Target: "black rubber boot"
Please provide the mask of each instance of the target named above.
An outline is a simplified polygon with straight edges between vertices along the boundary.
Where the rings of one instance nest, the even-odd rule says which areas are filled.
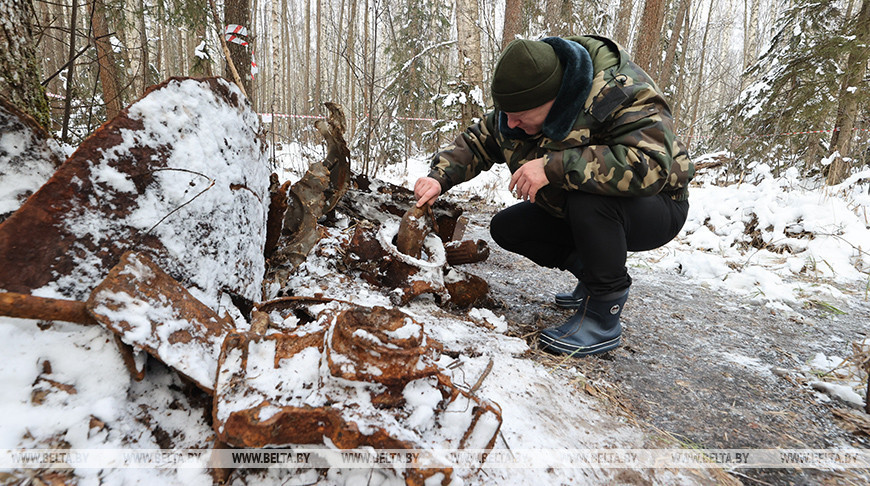
[[[590,295],[581,282],[579,282],[572,292],[568,293],[557,293],[555,296],[555,304],[560,307],[568,309],[579,309]]]
[[[541,348],[545,351],[556,354],[565,354],[576,357],[602,353],[618,347],[621,343],[622,326],[619,320],[623,307],[628,297],[628,289],[605,296],[598,297],[587,296],[575,314],[565,324],[542,331],[539,337]]]
[[[577,309],[581,307],[589,294],[588,292],[580,281],[583,273],[583,266],[578,256],[572,253],[569,257],[565,265],[565,269],[571,273],[578,279],[578,283],[573,291],[569,293],[557,293],[555,296],[555,304],[560,307],[570,309]]]

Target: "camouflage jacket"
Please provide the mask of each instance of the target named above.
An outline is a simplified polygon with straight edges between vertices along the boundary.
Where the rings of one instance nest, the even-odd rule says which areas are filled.
[[[666,193],[675,200],[687,200],[689,184],[695,170],[683,145],[676,140],[670,108],[653,80],[629,58],[627,53],[611,40],[595,36],[574,37],[543,39],[553,46],[565,66],[562,86],[540,133],[532,136],[508,127],[506,115],[498,110],[488,113],[482,120],[462,132],[452,144],[434,156],[429,176],[439,181],[443,193],[453,186],[473,178],[496,163],[506,163],[513,174],[525,162],[542,157],[546,160],[545,170],[549,183],[538,191],[535,202],[556,216],[563,217],[567,191],[577,190],[604,195],[635,197]],[[570,83],[573,76],[582,76],[571,56],[591,57],[591,89],[587,83]],[[576,88],[576,84],[585,85],[585,91]]]

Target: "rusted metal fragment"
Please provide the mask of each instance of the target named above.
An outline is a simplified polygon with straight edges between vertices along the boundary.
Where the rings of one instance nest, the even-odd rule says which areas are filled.
[[[326,102],[324,104],[329,113],[327,120],[316,120],[315,126],[323,137],[327,145],[327,153],[323,163],[329,172],[329,186],[325,193],[326,201],[323,213],[328,213],[332,211],[347,191],[349,187],[351,173],[350,166],[350,153],[343,135],[346,130],[346,122],[342,107],[336,103]]]
[[[28,319],[51,320],[63,321],[94,326],[97,322],[92,315],[88,312],[86,304],[83,302],[61,299],[46,298],[11,292],[2,292],[0,296],[0,315]]]
[[[432,217],[432,211],[430,206],[418,207],[414,205],[405,213],[401,220],[395,242],[397,250],[402,253],[418,259],[420,258],[425,237],[432,231],[432,223],[434,220]]]
[[[449,261],[444,247],[439,239],[431,235],[426,236],[425,218],[416,216],[420,212],[412,208],[397,229],[395,223],[386,222],[379,229],[366,221],[357,224],[344,255],[344,261],[349,267],[360,271],[360,277],[370,284],[394,289],[390,294],[392,301],[398,305],[403,305],[419,295],[432,294],[442,303],[449,302],[460,307],[466,307],[486,301],[489,286],[482,278],[447,268]],[[456,245],[459,262],[482,261],[489,254],[487,244],[481,240],[476,243],[469,241]],[[399,250],[401,244],[409,251],[415,251],[420,256],[416,257]]]
[[[445,244],[445,248],[448,264],[452,265],[456,265],[474,263],[485,261],[490,254],[490,250],[486,241],[482,240],[472,241],[474,240],[465,240],[463,241],[453,241]]]
[[[39,189],[66,158],[60,146],[37,121],[0,95],[0,171],[0,223],[7,218],[25,202],[28,197]]]
[[[270,261],[273,267],[280,267],[287,271],[291,271],[304,261],[311,249],[321,237],[321,233],[317,221],[324,214],[325,200],[325,192],[329,185],[329,173],[322,162],[315,162],[301,179],[290,187],[287,199],[287,209],[284,215],[282,235],[278,242],[278,248],[274,253]]]
[[[100,323],[120,336],[122,341],[138,350],[144,350],[191,380],[208,393],[213,393],[221,342],[235,327],[195,298],[183,286],[166,274],[145,255],[131,252],[126,252],[118,265],[112,268],[107,277],[93,292],[87,303],[89,310]]]
[[[413,191],[409,189],[383,181],[370,179],[363,175],[353,175],[351,186],[346,197],[342,198],[338,205],[338,210],[357,221],[369,220],[373,222],[382,223],[403,217],[409,207],[414,206],[416,202]],[[432,206],[437,236],[444,242],[451,241],[459,219],[463,211],[459,206],[440,197]]]
[[[360,270],[362,278],[371,284],[388,287],[394,289],[390,294],[391,300],[398,305],[406,304],[415,297],[424,294],[432,294],[442,301],[449,300],[449,295],[444,287],[443,270],[446,263],[446,258],[441,240],[433,235],[426,236],[423,241],[423,247],[426,255],[416,258],[401,252],[393,242],[399,231],[399,225],[387,222],[378,229],[368,223],[361,223],[356,226],[345,255],[345,262],[352,268]]]
[[[145,368],[147,360],[147,353],[141,350],[136,350],[131,346],[123,342],[118,334],[113,334],[113,339],[120,354],[123,362],[131,377],[136,381],[140,381],[144,379],[146,372]]]
[[[357,307],[341,313],[336,319],[326,356],[331,375],[351,380],[381,383],[389,387],[402,386],[413,380],[436,374],[438,370],[429,358],[440,349],[440,345],[433,346],[423,333],[423,328],[406,314],[396,309],[376,307],[370,309]]]
[[[266,241],[264,247],[264,254],[267,259],[271,256],[276,249],[283,227],[283,222],[287,207],[287,195],[290,184],[289,182],[281,184],[277,174],[273,173],[270,176],[270,184],[269,188],[270,196],[270,202],[267,220],[266,237]]]
[[[467,218],[461,216],[457,218],[453,228],[451,236],[449,240],[445,240],[445,243],[455,241],[459,241],[463,238],[468,222]]]
[[[445,277],[445,285],[450,296],[450,303],[458,307],[466,308],[485,303],[488,301],[488,293],[489,287],[487,282],[483,279],[475,275],[462,272],[452,269]]]
[[[83,301],[127,249],[148,249],[162,268],[187,285],[196,286],[208,293],[208,304],[216,308],[222,291],[259,301],[264,265],[262,248],[265,226],[268,173],[261,161],[265,146],[256,138],[256,116],[236,88],[219,78],[197,79],[173,78],[153,88],[141,99],[95,131],[34,195],[0,226],[0,288],[25,294],[50,283],[65,297]],[[179,95],[196,101],[197,111],[173,102]],[[199,109],[221,111],[223,119],[218,121],[202,117]],[[199,263],[205,257],[216,264],[205,272]]]
[[[381,449],[462,448],[488,449],[492,447],[501,424],[501,413],[497,407],[455,387],[436,365],[438,344],[426,337],[422,324],[397,309],[349,307],[332,303],[312,321],[290,332],[261,335],[250,332],[230,334],[222,346],[214,409],[214,425],[218,439],[236,447],[257,447],[323,443],[326,438],[339,449],[350,449],[368,446]],[[448,484],[453,470],[447,465],[432,462],[404,471],[406,484],[419,485],[433,479]],[[408,404],[404,396],[438,396],[422,405],[417,399]]]
[[[270,266],[272,270],[266,280],[282,282],[300,264],[306,259],[310,251],[323,235],[317,221],[324,215],[333,210],[348,188],[350,177],[349,150],[343,137],[345,126],[345,118],[340,106],[333,103],[325,103],[330,113],[327,121],[319,120],[314,124],[327,143],[327,154],[323,161],[312,164],[300,180],[287,189],[282,186],[282,190],[286,195],[286,203],[283,207],[283,219],[280,238],[273,244],[278,248],[270,253]],[[278,212],[282,211],[282,202],[273,202],[270,211],[274,209],[275,213],[270,219],[276,218]],[[267,248],[273,248],[272,241],[267,241]],[[273,223],[269,225],[277,227],[278,223]]]

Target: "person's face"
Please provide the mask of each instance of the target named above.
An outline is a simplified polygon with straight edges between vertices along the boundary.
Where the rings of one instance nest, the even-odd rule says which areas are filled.
[[[554,103],[555,99],[540,106],[527,110],[519,112],[505,112],[507,118],[509,128],[519,128],[529,135],[535,135],[540,133],[544,122],[550,110]]]

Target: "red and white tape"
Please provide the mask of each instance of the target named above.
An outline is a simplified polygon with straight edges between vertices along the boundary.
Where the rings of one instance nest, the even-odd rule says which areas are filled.
[[[241,37],[248,37],[248,32],[246,27],[236,24],[228,24],[225,29],[225,37],[226,41],[238,44],[244,46],[249,46],[248,42]]]

